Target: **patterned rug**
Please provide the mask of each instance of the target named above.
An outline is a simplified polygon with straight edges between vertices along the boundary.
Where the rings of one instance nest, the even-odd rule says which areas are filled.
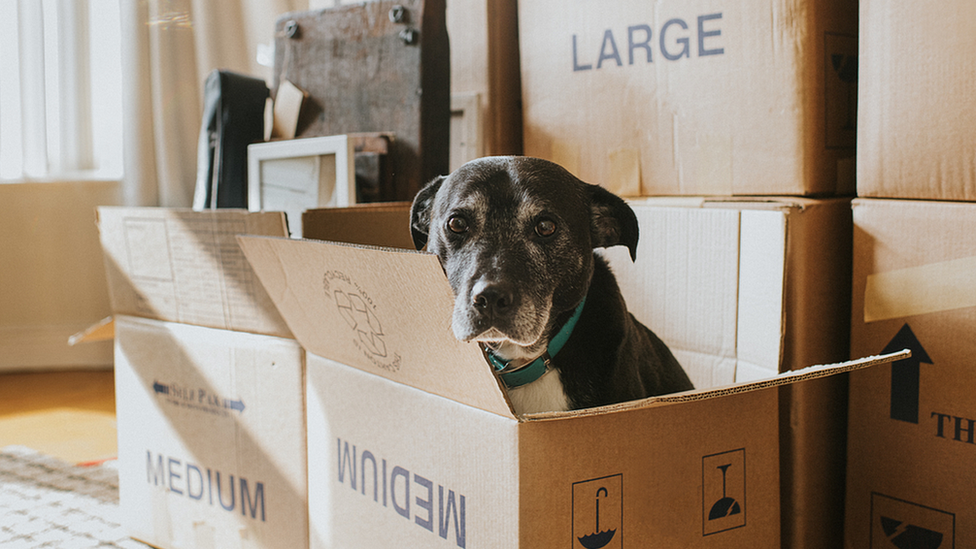
[[[78,467],[23,447],[11,446],[0,449],[0,547],[7,549],[29,549],[52,548],[77,549],[100,548],[145,549],[149,546],[128,538],[120,525],[120,514],[118,500],[118,474],[112,463],[90,467]]]

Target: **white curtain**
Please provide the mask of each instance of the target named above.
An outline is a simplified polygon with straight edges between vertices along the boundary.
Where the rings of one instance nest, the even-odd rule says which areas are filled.
[[[145,206],[190,207],[196,178],[196,147],[201,122],[203,85],[208,74],[214,69],[219,68],[270,80],[270,69],[257,63],[257,45],[272,43],[276,17],[286,12],[308,9],[308,0],[121,0],[124,158],[123,202],[128,205]]]

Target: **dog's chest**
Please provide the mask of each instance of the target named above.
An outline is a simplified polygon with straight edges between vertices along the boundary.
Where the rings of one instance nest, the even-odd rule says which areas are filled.
[[[508,394],[516,413],[520,415],[539,412],[566,411],[570,409],[570,403],[563,386],[558,370],[552,369],[534,382],[508,390]]]

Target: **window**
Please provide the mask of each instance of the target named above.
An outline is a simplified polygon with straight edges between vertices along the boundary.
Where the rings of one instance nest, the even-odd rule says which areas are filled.
[[[103,178],[119,179],[122,175],[122,103],[120,16],[119,0],[1,0],[0,5],[0,183],[34,180],[60,180]]]

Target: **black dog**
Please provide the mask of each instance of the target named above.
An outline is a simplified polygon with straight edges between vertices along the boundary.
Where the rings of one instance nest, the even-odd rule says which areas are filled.
[[[456,296],[452,322],[453,333],[461,341],[479,341],[507,387],[517,414],[585,408],[692,389],[691,382],[666,345],[629,313],[613,275],[605,261],[593,252],[594,248],[626,245],[635,260],[638,237],[637,217],[622,199],[598,186],[582,182],[556,163],[528,157],[489,157],[469,162],[448,176],[435,179],[418,193],[411,208],[411,226],[414,243],[438,256]]]

